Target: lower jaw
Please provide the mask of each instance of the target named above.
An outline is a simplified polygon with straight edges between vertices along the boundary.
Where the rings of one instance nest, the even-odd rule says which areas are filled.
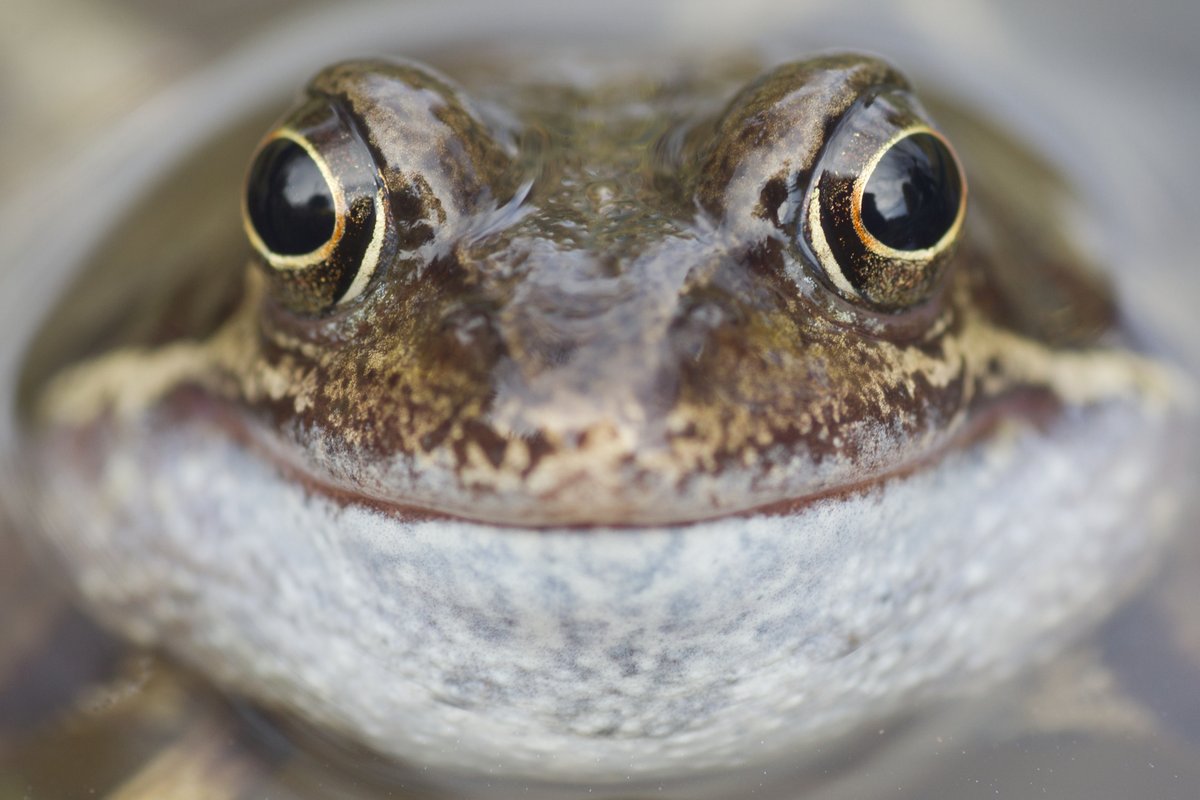
[[[33,491],[47,509],[46,531],[93,611],[130,637],[164,647],[220,683],[404,763],[455,774],[588,786],[720,774],[813,751],[843,731],[935,698],[982,690],[1058,649],[1104,614],[1149,566],[1169,524],[1172,488],[1161,475],[1170,428],[1116,405],[1058,417],[1047,431],[1019,422],[947,454],[928,467],[782,513],[757,513],[678,525],[519,529],[446,518],[407,519],[302,490],[267,463],[201,425],[154,433],[113,431],[103,474],[90,474],[48,455]]]

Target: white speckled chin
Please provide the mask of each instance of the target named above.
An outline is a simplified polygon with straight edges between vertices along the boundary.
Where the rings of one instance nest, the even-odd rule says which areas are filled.
[[[1049,434],[1015,424],[974,447],[949,454],[935,466],[855,495],[816,502],[794,516],[732,518],[642,530],[523,530],[444,520],[408,522],[306,493],[202,423],[152,433],[130,421],[103,433],[109,459],[100,478],[48,447],[38,483],[43,524],[93,609],[126,634],[164,647],[226,684],[413,765],[450,771],[591,784],[726,770],[790,757],[852,727],[931,698],[984,687],[1050,652],[1104,614],[1147,567],[1172,514],[1161,471],[1171,419],[1118,403],[1063,414]]]

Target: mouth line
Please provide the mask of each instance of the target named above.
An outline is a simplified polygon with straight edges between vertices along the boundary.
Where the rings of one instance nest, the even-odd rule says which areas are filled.
[[[696,514],[640,518],[636,509],[623,519],[565,520],[548,517],[520,520],[459,513],[379,496],[324,479],[271,441],[271,435],[231,408],[197,392],[186,392],[184,415],[193,415],[203,407],[203,414],[226,430],[253,455],[263,458],[286,479],[312,495],[344,507],[364,508],[406,523],[436,521],[481,525],[500,529],[562,531],[666,529],[730,518],[797,516],[817,503],[863,494],[936,465],[951,453],[978,445],[992,438],[1007,422],[1021,422],[1039,432],[1046,433],[1063,407],[1062,401],[1045,388],[1021,387],[989,400],[985,406],[967,410],[967,418],[953,434],[919,456],[853,480],[791,497],[762,503],[732,504],[730,510]]]

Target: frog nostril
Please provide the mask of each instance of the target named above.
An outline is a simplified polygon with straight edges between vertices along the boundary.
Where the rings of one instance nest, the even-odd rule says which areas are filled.
[[[780,210],[787,201],[789,194],[787,182],[780,178],[774,178],[765,184],[760,194],[760,214],[777,226],[782,224]]]

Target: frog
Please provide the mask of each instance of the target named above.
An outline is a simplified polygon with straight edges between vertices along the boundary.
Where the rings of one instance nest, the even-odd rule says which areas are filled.
[[[136,644],[159,648],[219,686],[394,761],[449,775],[619,792],[791,762],[862,726],[1011,677],[1097,623],[1149,571],[1177,513],[1168,454],[1186,405],[1186,382],[1129,327],[1110,288],[1068,236],[1062,197],[1017,148],[962,119],[944,131],[897,68],[871,55],[831,53],[700,79],[684,71],[649,80],[615,68],[564,80],[517,80],[492,66],[454,78],[413,60],[341,61],[320,72],[250,157],[241,203],[249,260],[202,314],[177,309],[197,297],[186,291],[133,342],[96,334],[50,375],[27,380],[21,481],[35,531],[95,617]],[[1026,181],[1015,203],[1008,181]]]

